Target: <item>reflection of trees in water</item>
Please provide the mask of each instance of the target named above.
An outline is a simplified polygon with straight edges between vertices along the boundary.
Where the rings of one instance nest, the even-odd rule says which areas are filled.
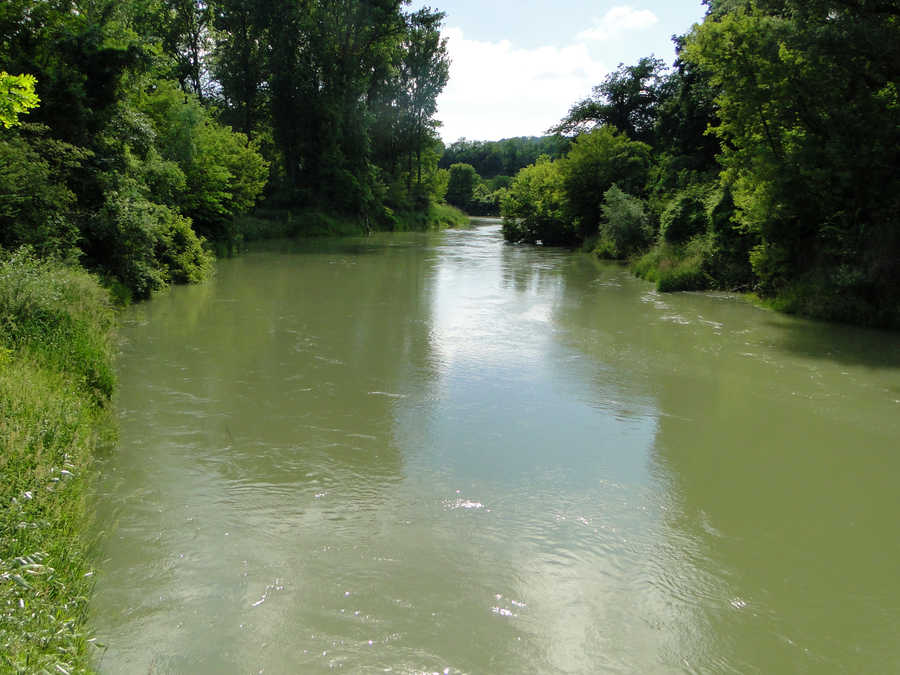
[[[561,261],[572,255],[568,250],[509,244],[504,244],[501,249],[501,266],[503,287],[512,288],[521,293],[531,291],[552,297],[556,295],[561,281],[560,273]]]

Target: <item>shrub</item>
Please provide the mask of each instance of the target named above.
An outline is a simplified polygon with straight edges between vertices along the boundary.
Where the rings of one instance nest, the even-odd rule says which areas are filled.
[[[71,191],[60,181],[54,168],[31,144],[18,134],[12,133],[0,141],[0,245],[10,249],[23,245],[30,245],[38,252],[45,255],[51,254],[69,258],[75,253],[79,233],[68,216],[75,199]]]
[[[504,237],[507,241],[533,243],[540,241],[546,245],[572,245],[579,240],[571,220],[566,215],[566,204],[558,162],[551,162],[548,157],[542,156],[536,163],[521,170],[502,197],[501,206]]]
[[[481,179],[472,165],[464,163],[456,163],[449,167],[448,183],[445,196],[447,202],[461,209],[467,209],[472,201],[474,191]]]
[[[681,244],[685,243],[698,234],[704,233],[707,229],[707,213],[702,193],[696,188],[688,188],[676,194],[662,213],[660,224],[660,233],[665,241],[672,244]]]
[[[172,283],[201,281],[212,271],[212,256],[202,249],[203,240],[196,235],[190,225],[190,221],[168,207],[150,201],[142,195],[138,185],[132,180],[119,177],[119,189],[108,192],[103,208],[97,218],[89,225],[90,243],[89,255],[114,277],[130,289],[135,298],[142,299]]]
[[[652,230],[642,200],[627,194],[615,184],[604,193],[604,202],[602,208],[603,218],[599,226],[600,243],[596,251],[601,257],[618,258],[626,258],[645,248],[652,239]]]
[[[659,291],[664,292],[704,290],[714,286],[713,280],[706,270],[712,250],[712,242],[709,236],[697,236],[685,245],[674,245],[663,241],[635,261],[632,266],[632,270],[637,276],[656,283]]]

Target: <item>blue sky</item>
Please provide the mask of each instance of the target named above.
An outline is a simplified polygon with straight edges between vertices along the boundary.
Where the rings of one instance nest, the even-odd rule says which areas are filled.
[[[433,2],[413,1],[412,10],[425,5],[445,11],[444,35],[448,37],[451,60],[451,80],[438,102],[438,117],[444,124],[441,134],[447,144],[463,136],[471,140],[490,140],[523,135],[540,135],[562,117],[574,102],[589,95],[592,88],[620,63],[630,64],[651,53],[671,63],[675,55],[670,36],[687,32],[706,12],[700,0],[638,0],[630,1],[544,0],[437,0]]]

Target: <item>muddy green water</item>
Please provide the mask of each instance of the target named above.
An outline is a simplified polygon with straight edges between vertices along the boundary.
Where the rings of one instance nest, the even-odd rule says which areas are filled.
[[[206,285],[182,288],[130,310],[121,332],[120,445],[102,464],[96,508],[101,531],[92,619],[101,673],[650,673],[886,673],[900,671],[900,336],[808,322],[766,312],[727,295],[658,294],[624,269],[569,252],[503,245],[497,225],[472,230],[270,245],[219,265],[217,277]]]

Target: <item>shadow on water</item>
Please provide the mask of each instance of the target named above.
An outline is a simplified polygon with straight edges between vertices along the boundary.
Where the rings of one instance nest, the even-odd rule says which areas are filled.
[[[766,322],[773,330],[780,348],[795,354],[813,359],[827,360],[850,365],[859,365],[875,369],[900,369],[900,333],[882,330],[860,328],[846,325],[797,319],[789,317],[780,317]],[[896,390],[900,391],[900,379]]]

